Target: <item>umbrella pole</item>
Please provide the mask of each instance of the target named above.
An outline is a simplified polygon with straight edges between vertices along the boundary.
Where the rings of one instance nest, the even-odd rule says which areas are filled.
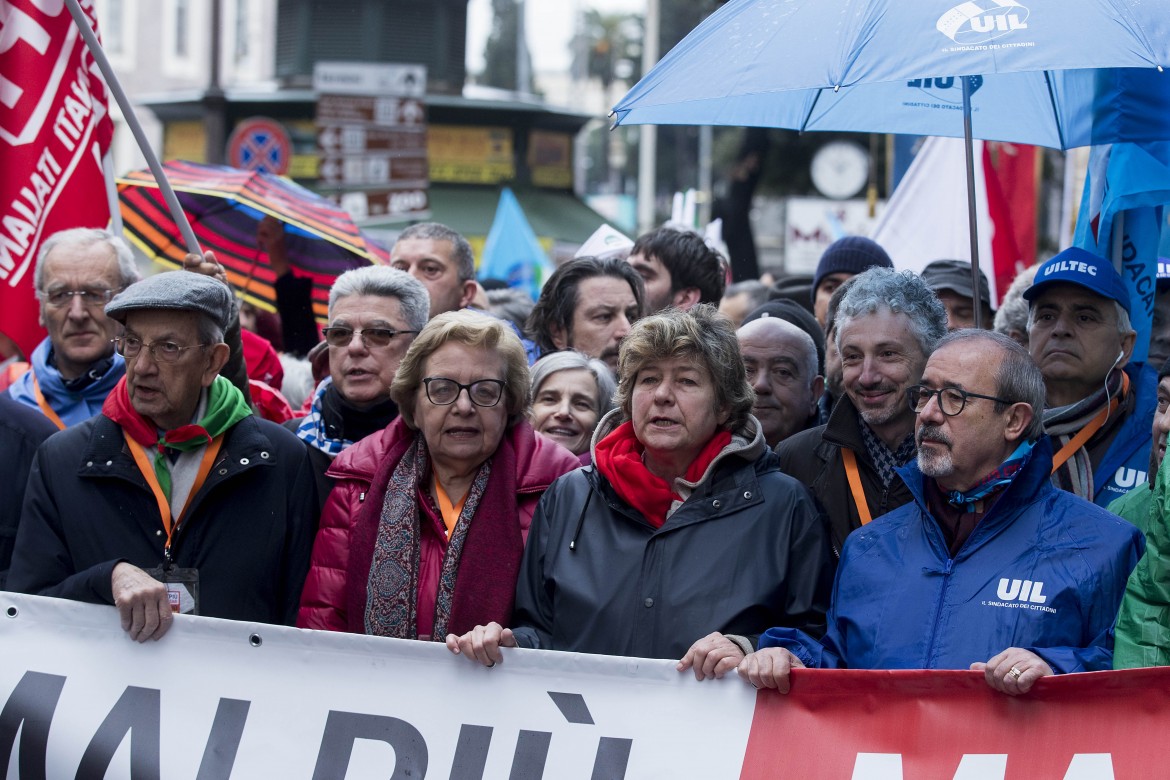
[[[108,88],[115,98],[163,194],[171,213],[183,236],[189,253],[199,255],[203,254],[182,208],[136,116],[132,106],[120,84],[113,69],[77,0],[65,0],[73,19],[104,77]]]
[[[977,229],[977,212],[974,165],[973,138],[971,114],[971,93],[970,78],[965,76],[961,78],[962,90],[964,133],[969,221],[969,232],[971,251],[972,299],[973,304],[974,324],[976,329],[982,328],[982,306],[980,290],[978,238]]]

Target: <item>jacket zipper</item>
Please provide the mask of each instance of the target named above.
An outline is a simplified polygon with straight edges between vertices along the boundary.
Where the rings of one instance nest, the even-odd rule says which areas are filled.
[[[925,668],[933,668],[933,662],[936,648],[935,643],[938,631],[938,627],[945,597],[949,584],[949,578],[951,574],[954,562],[954,558],[948,558],[944,569],[942,573],[943,581],[936,604],[935,614],[933,619],[930,637],[927,649],[927,655]]]

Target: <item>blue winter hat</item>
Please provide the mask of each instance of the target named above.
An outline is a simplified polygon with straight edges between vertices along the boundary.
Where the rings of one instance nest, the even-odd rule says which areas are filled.
[[[1022,297],[1031,303],[1049,286],[1059,283],[1078,285],[1102,297],[1114,300],[1130,313],[1130,296],[1122,278],[1110,261],[1078,247],[1070,247],[1045,262],[1037,271],[1032,286],[1025,290]]]

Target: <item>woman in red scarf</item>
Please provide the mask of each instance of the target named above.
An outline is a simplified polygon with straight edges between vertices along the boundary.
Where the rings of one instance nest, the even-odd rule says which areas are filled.
[[[404,356],[389,391],[401,414],[385,428],[340,452],[326,473],[337,482],[326,504],[298,614],[297,626],[423,640],[469,630],[479,622],[511,620],[516,579],[525,540],[537,502],[554,479],[580,465],[578,459],[560,446],[537,435],[526,420],[530,384],[525,350],[517,336],[500,320],[465,310],[436,315],[422,330]]]
[[[601,421],[593,438],[593,465],[560,478],[547,493],[533,522],[517,587],[515,618],[509,629],[496,622],[447,639],[449,649],[490,666],[501,660],[500,645],[680,660],[679,671],[692,669],[699,680],[734,669],[772,620],[821,631],[832,577],[831,553],[824,528],[805,489],[781,472],[750,410],[754,400],[730,321],[708,305],[688,312],[673,309],[638,321],[621,345],[617,408]]]

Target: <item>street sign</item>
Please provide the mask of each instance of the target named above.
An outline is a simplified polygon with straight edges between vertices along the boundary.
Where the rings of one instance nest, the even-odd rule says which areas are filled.
[[[314,71],[314,87],[319,91],[316,120],[319,161],[318,176],[322,188],[357,219],[384,216],[421,217],[429,208],[428,196],[427,133],[425,98],[426,70],[424,66],[363,63],[318,63]]]
[[[232,133],[228,143],[227,156],[229,165],[236,168],[282,175],[287,173],[292,157],[292,144],[288,133],[282,124],[273,119],[258,116],[245,119],[238,123]]]

